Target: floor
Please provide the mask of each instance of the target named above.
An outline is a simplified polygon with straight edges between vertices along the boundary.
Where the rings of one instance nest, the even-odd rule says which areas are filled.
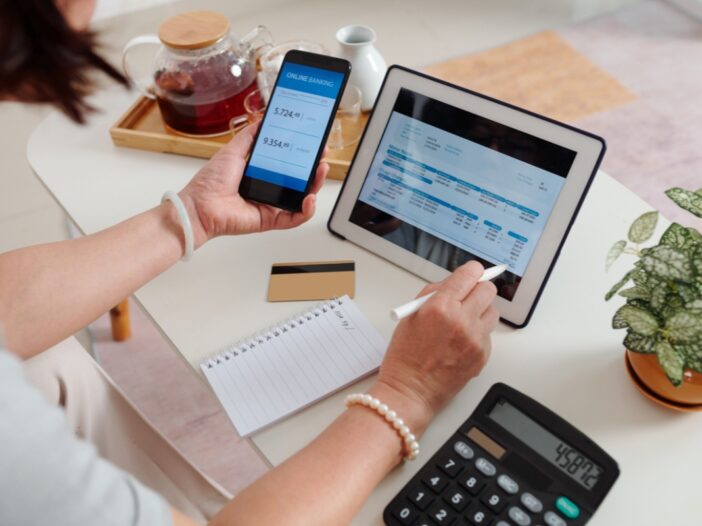
[[[117,343],[112,340],[108,316],[103,316],[90,326],[94,349],[103,367],[157,428],[168,437],[183,454],[202,470],[234,494],[264,473],[269,467],[246,441],[239,437],[208,387],[194,375],[185,362],[176,357],[172,349],[138,306],[132,301],[130,305],[133,334],[129,342]]]
[[[105,367],[145,413],[197,464],[234,493],[265,471],[266,466],[247,443],[238,438],[209,392],[194,378],[143,314],[133,305],[134,338],[128,342],[116,345],[109,339],[107,318],[103,317],[92,326],[96,352]],[[390,62],[395,62],[402,46],[411,46],[415,67],[501,44],[543,29],[559,27],[589,18],[635,2],[631,0],[540,0],[527,3],[517,0],[487,2],[455,0],[438,3],[447,9],[425,13],[417,7],[409,10],[407,31],[430,38],[391,39],[381,31],[378,46]],[[105,31],[108,55],[115,58],[122,44],[133,35],[153,31],[158,21],[175,11],[194,6],[221,9],[233,18],[235,29],[242,32],[256,23],[266,23],[281,40],[296,36],[289,20],[299,18],[300,12],[311,13],[309,28],[313,37],[330,45],[328,28],[351,22],[365,22],[379,29],[392,27],[398,1],[375,2],[362,0],[352,3],[316,0],[248,0],[232,5],[221,0],[187,0],[143,11],[136,17],[100,20],[98,28]],[[0,104],[0,143],[3,149],[0,180],[0,252],[33,244],[63,239],[67,234],[63,213],[28,168],[25,159],[25,144],[33,128],[47,113],[47,108],[30,108],[7,102]],[[593,42],[582,42],[598,60],[607,61],[607,51]],[[470,19],[448,15],[459,9],[472,13]],[[462,35],[460,45],[446,35]],[[694,83],[685,87],[692,97]],[[635,74],[637,69],[633,63],[630,74]],[[632,182],[638,178],[635,171],[631,176]],[[627,23],[624,15],[618,23]],[[605,126],[594,121],[592,126]],[[580,37],[570,34],[573,41]]]
[[[702,122],[702,106],[698,102],[702,87],[702,60],[692,59],[682,62],[680,57],[702,57],[702,23],[673,6],[657,1],[648,1],[627,11],[559,30],[561,37],[598,66],[611,73],[636,96],[634,100],[611,110],[597,113],[575,121],[577,125],[607,138],[608,150],[602,167],[669,219],[702,230],[702,220],[679,208],[665,196],[664,191],[672,186],[679,186],[694,191],[702,187],[702,150],[700,146],[699,127]]]

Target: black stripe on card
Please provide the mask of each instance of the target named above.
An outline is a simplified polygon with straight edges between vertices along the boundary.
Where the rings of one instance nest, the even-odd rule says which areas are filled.
[[[349,262],[347,263],[335,263],[321,264],[299,265],[284,265],[272,266],[271,274],[290,274],[313,273],[330,272],[355,271],[355,262]]]

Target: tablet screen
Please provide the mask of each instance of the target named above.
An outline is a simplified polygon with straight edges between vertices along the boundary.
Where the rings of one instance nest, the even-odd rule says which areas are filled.
[[[486,266],[505,263],[510,270],[495,281],[500,297],[512,300],[575,158],[576,152],[537,137],[403,88],[399,93],[349,221],[450,271],[469,260],[476,259]]]

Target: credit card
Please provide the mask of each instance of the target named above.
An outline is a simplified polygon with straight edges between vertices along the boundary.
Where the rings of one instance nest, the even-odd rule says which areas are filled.
[[[272,265],[267,299],[272,302],[281,301],[321,300],[342,296],[346,294],[353,298],[355,291],[355,261],[329,261],[327,262],[305,262],[277,263]]]

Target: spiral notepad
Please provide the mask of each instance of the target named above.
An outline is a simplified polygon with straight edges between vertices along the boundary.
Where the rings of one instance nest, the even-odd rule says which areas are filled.
[[[376,370],[380,365],[387,343],[347,295],[320,304],[232,346],[201,364],[201,368],[239,434],[247,436],[341,389]]]

